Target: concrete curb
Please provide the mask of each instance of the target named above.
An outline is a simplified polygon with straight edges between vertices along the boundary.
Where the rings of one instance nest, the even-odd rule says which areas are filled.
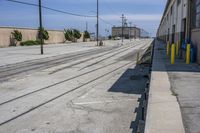
[[[175,96],[173,96],[171,91],[170,88],[171,87],[168,75],[165,67],[164,60],[166,58],[165,55],[162,55],[158,48],[162,48],[165,47],[161,44],[160,46],[158,41],[155,41],[154,56],[153,60],[151,77],[150,84],[149,96],[148,107],[147,112],[145,129],[145,133],[185,133],[183,124],[182,119],[181,113],[178,102]]]

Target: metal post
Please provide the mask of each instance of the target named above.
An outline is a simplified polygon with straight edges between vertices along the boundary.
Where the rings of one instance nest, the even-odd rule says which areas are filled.
[[[131,42],[131,31],[132,27],[131,29],[132,23],[133,22],[129,22],[130,26],[129,38]]]
[[[88,22],[86,20],[86,31],[88,31]]]
[[[190,54],[191,45],[189,44],[187,44],[186,51],[186,64],[190,64],[191,52]]]
[[[137,37],[136,33],[137,35],[136,28],[137,30],[136,26],[135,24],[134,29],[135,27],[134,32],[135,36],[134,34],[136,40],[136,35]]]
[[[171,63],[172,65],[175,64],[175,44],[172,44],[171,51]]]
[[[41,45],[41,53],[43,56],[43,43],[42,30],[42,26],[43,28],[42,23],[42,11],[41,4],[41,0],[39,0],[39,25],[40,23],[39,30],[39,37]]]
[[[97,0],[97,32],[96,36],[97,40],[97,45],[98,47],[99,37],[99,0]]]
[[[124,39],[123,41],[124,33],[124,15],[123,13],[121,19],[122,17],[122,46],[123,44]]]

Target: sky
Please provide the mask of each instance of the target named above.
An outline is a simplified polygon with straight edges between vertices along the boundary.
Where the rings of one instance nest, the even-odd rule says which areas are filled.
[[[111,34],[111,29],[112,25],[121,26],[121,15],[124,14],[127,20],[127,22],[131,22],[132,24],[144,29],[148,32],[153,36],[155,36],[156,32],[162,16],[166,2],[166,0],[99,0],[99,12],[100,18],[106,21],[107,23],[101,20],[99,21],[100,33],[102,35],[107,35]],[[0,26],[7,26],[35,28],[39,27],[38,11],[38,7],[24,5],[15,3],[9,2],[5,0],[0,0]],[[57,29],[61,30],[71,28],[75,28],[81,30],[79,31],[84,31],[86,28],[86,21],[88,24],[88,32],[95,32],[96,18],[78,17],[56,12],[45,9],[42,9],[43,21],[43,26],[47,29]],[[42,0],[42,5],[44,6],[63,11],[79,14],[94,16],[96,15],[96,0]],[[27,2],[31,3],[38,4],[38,0],[16,0],[19,1]]]

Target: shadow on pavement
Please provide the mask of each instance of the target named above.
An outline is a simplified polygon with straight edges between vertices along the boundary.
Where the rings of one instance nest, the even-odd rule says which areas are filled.
[[[138,95],[138,103],[139,103],[138,107],[134,107],[133,110],[136,115],[136,117],[134,117],[132,122],[130,123],[130,127],[126,127],[132,129],[132,133],[136,133],[138,128],[139,120],[143,119],[142,118],[142,109],[144,98],[144,93],[146,85],[149,80],[149,75],[148,77],[149,71],[149,67],[151,66],[144,64],[140,64],[142,65],[138,65],[133,69],[127,69],[122,75],[108,91],[111,92],[122,93],[129,94]]]
[[[155,64],[153,68],[153,71],[157,71],[178,72],[200,72],[200,66],[198,64],[194,63],[192,63],[188,65],[186,64],[183,58],[184,56],[180,53],[184,53],[186,52],[181,52],[181,49],[179,52],[179,56],[177,56],[175,60],[175,64],[173,65],[170,64],[170,57],[167,57],[166,52],[167,54],[166,49],[166,44],[162,41],[157,40],[155,41],[154,56],[154,64]],[[166,67],[160,67],[160,64],[162,64]]]

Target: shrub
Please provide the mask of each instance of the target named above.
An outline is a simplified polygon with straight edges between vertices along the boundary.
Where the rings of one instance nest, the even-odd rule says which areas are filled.
[[[40,29],[39,27],[38,32],[38,38],[41,39],[41,38],[45,40],[48,40],[49,39],[49,35],[48,31],[43,28]],[[40,35],[41,35],[41,36],[40,37]]]
[[[79,30],[73,29],[73,33],[75,34],[73,34],[75,39],[80,39],[81,38],[81,34]]]
[[[20,42],[21,40],[22,42],[22,33],[20,31],[16,30],[13,30],[15,31],[11,33],[16,41]]]
[[[75,42],[77,39],[80,39],[81,35],[80,31],[75,29],[70,29],[66,30],[65,28],[64,32],[65,38],[66,40]]]
[[[22,47],[23,46],[27,46],[38,45],[40,44],[40,41],[36,40],[37,41],[32,40],[28,40],[28,41],[21,42]]]
[[[65,40],[66,39],[68,41],[72,41],[73,39],[73,34],[72,30],[68,29],[69,30],[64,29]]]
[[[86,39],[90,38],[90,35],[88,31],[85,31],[84,34],[84,38]]]

